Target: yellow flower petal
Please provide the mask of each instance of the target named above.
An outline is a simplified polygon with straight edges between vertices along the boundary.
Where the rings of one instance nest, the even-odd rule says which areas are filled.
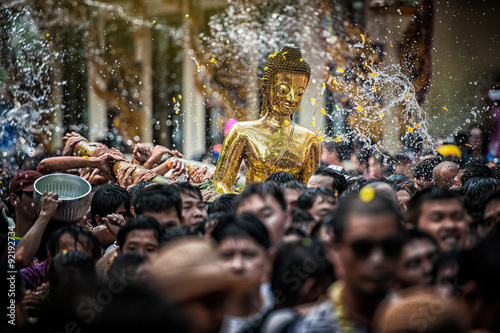
[[[336,109],[340,109],[338,105],[335,105]]]
[[[442,107],[444,108],[442,109],[447,111],[448,110],[447,107]]]
[[[381,114],[379,116],[382,120],[384,116],[384,114]]]
[[[301,63],[302,62],[305,61],[301,58],[299,59]]]
[[[362,38],[362,42],[365,43],[365,36],[362,34],[360,34],[361,38]]]
[[[289,120],[285,120],[284,122],[287,127],[290,123]]]
[[[51,35],[48,33],[46,33],[46,37],[49,37]]]
[[[343,68],[339,68],[337,71],[340,73],[344,73],[344,69]]]
[[[323,108],[321,108],[320,112],[324,115],[328,114],[327,113],[325,109]]]
[[[318,136],[318,140],[321,141],[323,141],[323,137],[322,136]]]
[[[416,128],[420,127],[420,123],[416,125],[415,128]]]
[[[408,129],[407,127],[407,131],[410,133],[413,133],[413,128],[409,127]]]
[[[300,111],[302,112],[303,111],[302,107],[299,107]]]
[[[326,84],[324,82],[323,84],[323,88],[326,88]]]
[[[276,152],[276,153],[273,154],[276,156],[280,155]]]
[[[178,95],[179,100],[181,100],[183,98],[182,95]]]
[[[314,128],[316,126],[316,122],[314,121],[312,121],[311,124]]]
[[[186,13],[185,18],[189,18],[189,14],[187,14]]]
[[[356,109],[359,111],[363,110],[362,109],[360,105],[357,105]]]
[[[374,83],[373,88],[374,93],[377,89],[376,90],[376,86]]]
[[[173,98],[173,102],[175,103],[176,102],[176,98],[174,96]]]
[[[336,142],[340,142],[341,141],[341,137],[339,136],[338,135],[335,141]]]
[[[375,195],[375,191],[373,187],[369,185],[365,186],[360,190],[359,195],[360,200],[366,203],[370,202],[374,199]]]
[[[371,72],[373,73],[370,73],[370,77],[372,77],[377,75],[379,74],[375,72]]]

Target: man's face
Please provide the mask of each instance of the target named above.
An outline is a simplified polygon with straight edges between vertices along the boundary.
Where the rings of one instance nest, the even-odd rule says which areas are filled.
[[[421,213],[418,219],[418,227],[432,235],[437,241],[442,251],[446,251],[454,248],[465,247],[468,230],[467,217],[467,213],[459,200],[455,199],[444,199],[424,202],[421,207]]]
[[[339,255],[344,271],[346,285],[356,293],[374,297],[383,297],[387,292],[393,283],[397,268],[401,247],[400,233],[398,227],[398,218],[393,214],[368,215],[364,214],[351,213],[347,218],[346,225],[342,239],[340,240]]]
[[[155,231],[150,229],[136,229],[129,232],[127,236],[122,249],[121,250],[122,253],[133,252],[137,252],[146,256],[151,260],[155,259],[157,255],[159,246]]]
[[[327,164],[328,165],[340,165],[340,162],[337,155],[336,151],[334,150],[331,152],[330,152],[324,147],[322,147],[321,156],[321,161]]]
[[[493,200],[486,206],[484,214],[484,224],[478,227],[478,233],[480,233],[480,236],[486,236],[500,221],[500,199],[495,199],[497,200]]]
[[[431,273],[434,262],[437,257],[439,250],[436,245],[427,239],[414,239],[403,246],[397,276],[398,283],[401,288],[419,285],[430,284],[432,277]]]
[[[223,240],[218,248],[218,252],[224,266],[230,273],[239,278],[243,279],[249,283],[249,287],[255,287],[260,285],[267,276],[269,268],[269,263],[267,251],[254,240],[250,238],[237,237],[231,238],[231,237]]]
[[[401,191],[397,191],[397,195],[399,206],[400,206],[403,213],[406,213],[407,209],[408,202],[411,200],[411,197],[409,193],[405,190],[399,190]]]
[[[158,212],[144,212],[143,215],[145,216],[149,216],[155,218],[164,229],[166,231],[170,229],[175,227],[179,227],[181,225],[180,220],[175,209],[171,209],[169,210]]]
[[[17,213],[34,222],[36,216],[36,212],[33,201],[33,192],[19,192],[19,194],[11,194],[12,198],[11,203],[14,201],[17,203],[13,205],[17,208]]]
[[[332,197],[326,197],[319,195],[315,200],[309,212],[314,218],[316,222],[320,221],[325,217],[329,215],[333,214],[334,209],[335,205],[335,199]]]
[[[333,184],[333,180],[331,177],[323,175],[314,175],[310,177],[308,182],[307,185],[308,188],[312,188],[323,187],[332,190],[334,190],[332,184]]]
[[[187,226],[196,228],[207,214],[204,203],[197,196],[184,193],[180,193],[182,201],[182,214],[183,224]]]
[[[63,233],[59,239],[58,248],[58,253],[55,254],[68,252],[73,251],[85,253],[92,257],[92,249],[88,239],[84,235],[79,235],[79,241],[76,242],[74,237],[68,233]]]
[[[263,199],[258,195],[254,194],[239,204],[236,213],[240,214],[244,212],[249,212],[257,216],[267,229],[274,245],[279,243],[280,238],[284,235],[285,228],[288,223],[287,219],[289,218],[277,200],[273,196],[269,195]]]
[[[298,199],[298,198],[303,192],[304,191],[293,189],[285,188],[284,190],[284,194],[285,200],[287,204],[287,209],[290,210],[296,207],[296,203]]]
[[[119,214],[123,216],[125,219],[126,220],[131,217],[131,214],[129,212],[126,208],[124,204],[121,204],[114,212],[115,214]]]

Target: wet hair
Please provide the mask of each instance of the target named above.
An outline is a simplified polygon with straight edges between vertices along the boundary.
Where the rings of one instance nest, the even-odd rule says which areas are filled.
[[[136,214],[140,215],[146,212],[161,212],[175,210],[180,221],[182,214],[182,200],[179,194],[172,186],[166,185],[151,185],[141,190],[137,193],[134,206]]]
[[[314,218],[308,211],[301,209],[300,209],[297,208],[292,210],[292,223],[305,222],[314,222]]]
[[[328,167],[320,167],[313,172],[311,176],[315,176],[315,175],[331,177],[332,179],[332,185],[331,185],[334,191],[335,191],[340,195],[344,192],[347,187],[347,183],[345,177],[340,173]]]
[[[213,224],[213,228],[217,224],[220,218],[226,215],[235,215],[235,212],[226,212],[221,211],[213,213],[207,215],[201,222],[198,227],[198,233],[203,235],[206,234],[208,227],[209,224]]]
[[[321,187],[315,188],[309,188],[301,194],[297,200],[296,208],[303,210],[308,211],[313,207],[314,203],[318,197],[325,199],[330,197],[334,199],[334,203],[337,197],[336,193],[329,189]]]
[[[424,203],[429,201],[442,200],[458,200],[465,208],[463,198],[459,192],[450,190],[444,188],[438,187],[434,187],[427,189],[423,190],[415,194],[409,202],[408,205],[407,217],[407,221],[417,227],[418,222],[421,212],[421,208]]]
[[[180,194],[184,194],[200,200],[201,201],[203,201],[200,189],[198,187],[186,182],[181,182],[183,183],[176,183],[170,186],[173,187]]]
[[[130,282],[134,280],[136,276],[137,271],[140,266],[144,264],[148,261],[148,257],[140,253],[136,252],[128,252],[126,253],[122,253],[115,257],[112,264],[110,268],[106,274],[108,281],[113,278],[117,276],[121,277],[124,281]]]
[[[300,191],[305,191],[307,188],[308,187],[304,184],[296,180],[291,180],[293,181],[289,181],[280,185],[280,190],[281,188],[284,192],[284,189],[288,189]]]
[[[496,230],[488,235],[473,248],[465,251],[462,256],[462,261],[457,276],[457,286],[460,288],[470,281],[476,281],[481,295],[486,304],[490,304],[500,299],[500,284],[497,282],[500,281],[500,256],[497,254],[500,253],[500,233]]]
[[[165,232],[161,239],[161,244],[162,246],[169,242],[173,240],[179,239],[190,235],[193,235],[191,228],[187,226],[182,225],[178,227],[171,228]]]
[[[135,206],[137,195],[138,192],[146,187],[155,183],[151,181],[143,181],[133,187],[128,191],[129,193],[131,204],[131,206]]]
[[[322,148],[326,149],[329,153],[336,152],[338,156],[339,160],[348,160],[350,157],[351,153],[350,148],[347,142],[341,141],[340,142],[330,141],[326,142],[326,141],[322,143]]]
[[[396,193],[400,191],[404,191],[408,193],[411,197],[412,194],[409,189],[403,186],[395,184],[392,185],[392,186]]]
[[[86,228],[74,225],[69,225],[58,229],[51,234],[49,239],[46,245],[47,252],[51,253],[52,255],[56,255],[59,251],[59,241],[62,236],[66,234],[71,235],[75,243],[75,248],[77,243],[81,244],[83,246],[91,251],[93,259],[98,259],[101,255],[102,249],[99,241],[97,237],[90,231]]]
[[[435,238],[425,231],[421,230],[422,229],[410,228],[412,229],[407,229],[404,234],[404,240],[405,244],[411,243],[412,241],[417,240],[426,240],[433,244],[437,249],[439,251],[440,247]]]
[[[287,208],[286,202],[284,196],[282,192],[278,186],[272,183],[268,182],[264,182],[262,183],[252,183],[245,187],[245,189],[238,196],[236,208],[248,199],[254,195],[258,195],[262,200],[266,200],[268,196],[272,196],[279,204],[285,212]]]
[[[49,273],[50,291],[56,289],[63,285],[68,283],[72,284],[76,281],[85,282],[89,283],[89,280],[97,280],[97,275],[93,259],[85,253],[74,251],[70,251],[66,253],[60,253],[54,257],[51,263]]]
[[[500,180],[493,178],[487,178],[475,177],[469,179],[464,183],[462,187],[464,195],[468,203],[476,207],[477,202],[483,198],[487,194],[496,190],[500,189]]]
[[[117,208],[123,204],[128,213],[130,214],[130,197],[128,192],[123,188],[117,185],[110,184],[106,184],[99,187],[94,193],[92,198],[91,207],[91,221],[93,226],[98,226],[95,218],[97,214],[101,217],[104,217],[115,212]]]
[[[317,280],[329,279],[333,283],[335,279],[334,276],[334,269],[328,258],[327,252],[319,240],[312,238],[304,238],[303,240],[283,244],[277,251],[273,265],[273,269],[271,279],[271,290],[273,294],[275,302],[275,308],[282,308],[294,306],[299,296],[300,289],[308,279],[313,278]],[[299,267],[300,272],[296,271]]]
[[[270,248],[271,242],[269,234],[266,228],[256,216],[250,213],[246,212],[238,216],[230,215],[226,215],[220,218],[218,223],[215,227],[211,234],[216,243],[220,245],[226,238],[237,238],[241,237],[246,238],[250,238],[266,250]]]
[[[209,215],[218,212],[234,213],[235,211],[237,199],[237,195],[235,194],[224,194],[222,195],[221,195],[208,205],[207,214]]]
[[[431,157],[433,158],[428,158],[418,163],[415,167],[413,172],[413,176],[417,179],[420,179],[428,181],[432,181],[433,179],[433,171],[436,166],[443,161],[438,157]]]
[[[295,179],[295,177],[290,173],[283,171],[280,171],[273,173],[266,178],[265,182],[273,182],[277,184],[279,186],[287,182],[296,180]]]
[[[491,169],[489,168],[484,164],[476,162],[472,162],[465,164],[460,170],[459,168],[459,173],[462,172],[463,174],[461,178],[462,185],[466,183],[469,179],[473,178],[478,177],[486,178],[493,177],[493,173]]]
[[[306,234],[304,230],[300,228],[291,226],[293,227],[289,227],[284,233],[284,236],[295,235],[300,237],[301,238],[306,237]]]
[[[400,216],[398,208],[391,200],[375,193],[374,197],[371,201],[365,202],[361,200],[360,196],[354,194],[348,197],[344,200],[340,202],[335,215],[332,216],[332,220],[334,229],[335,241],[337,242],[341,242],[347,223],[349,216],[353,214],[375,216],[385,214],[392,214],[395,218],[394,220],[402,235],[403,231],[403,228],[400,222]]]
[[[118,245],[123,248],[129,233],[135,230],[153,230],[159,245],[165,232],[162,226],[158,223],[156,219],[152,217],[140,215],[138,215],[131,219],[124,224],[119,230],[117,238]]]
[[[399,174],[393,174],[386,178],[386,179],[393,184],[402,186],[408,189],[410,194],[411,195],[415,193],[417,191],[415,185],[414,181],[412,179],[405,175]]]

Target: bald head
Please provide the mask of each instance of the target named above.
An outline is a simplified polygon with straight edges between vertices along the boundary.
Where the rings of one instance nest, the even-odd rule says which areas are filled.
[[[440,162],[433,170],[433,174],[435,185],[440,187],[449,188],[454,184],[454,178],[458,172],[459,166],[458,164],[450,161]]]

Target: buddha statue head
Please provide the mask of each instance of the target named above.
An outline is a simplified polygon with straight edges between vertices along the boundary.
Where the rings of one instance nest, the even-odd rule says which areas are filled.
[[[299,106],[311,75],[311,69],[308,63],[302,57],[300,49],[292,45],[287,44],[282,47],[280,51],[270,55],[264,68],[264,75],[260,82],[260,86],[264,97],[263,108],[263,113],[265,113],[270,109],[276,112],[291,116]]]

